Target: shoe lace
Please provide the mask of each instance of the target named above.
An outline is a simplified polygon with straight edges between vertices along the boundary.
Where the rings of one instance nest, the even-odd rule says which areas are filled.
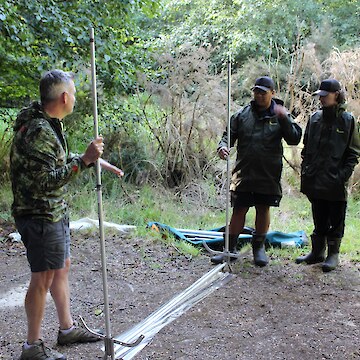
[[[47,358],[51,357],[53,352],[51,348],[47,347],[44,343],[41,343],[41,346],[44,353],[44,357],[45,355],[44,359],[49,359]]]

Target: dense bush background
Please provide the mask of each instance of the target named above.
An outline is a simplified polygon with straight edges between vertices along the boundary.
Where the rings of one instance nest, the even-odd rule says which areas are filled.
[[[332,0],[325,3],[319,0],[308,2],[269,0],[246,2],[239,0],[172,0],[80,1],[72,2],[8,0],[0,3],[0,101],[1,111],[0,134],[1,177],[8,178],[8,152],[11,135],[11,127],[18,109],[36,99],[38,82],[42,72],[54,67],[75,72],[78,92],[76,111],[65,120],[70,145],[73,151],[81,152],[93,136],[89,70],[89,26],[95,27],[98,86],[100,131],[106,138],[106,157],[122,166],[126,173],[125,181],[137,184],[151,183],[173,188],[185,188],[196,181],[207,180],[216,186],[223,186],[224,164],[216,159],[215,148],[226,123],[226,62],[230,53],[232,58],[232,112],[250,100],[252,83],[260,75],[269,74],[276,80],[278,94],[303,128],[309,115],[318,105],[311,95],[323,78],[333,76],[339,79],[347,91],[349,108],[358,118],[360,114],[359,96],[360,60],[359,40],[360,26],[358,19],[360,4],[355,0]],[[286,150],[286,160],[293,170],[285,173],[286,182],[295,186],[300,162],[299,148]],[[351,191],[359,196],[360,171],[358,167],[351,182]]]

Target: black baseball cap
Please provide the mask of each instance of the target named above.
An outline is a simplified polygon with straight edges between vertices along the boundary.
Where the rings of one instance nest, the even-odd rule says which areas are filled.
[[[263,76],[256,79],[254,87],[250,90],[254,90],[256,88],[260,89],[264,91],[274,90],[275,86],[275,84],[271,77],[267,76]]]
[[[339,82],[337,80],[333,79],[326,79],[321,82],[319,90],[316,91],[311,95],[316,96],[314,95],[322,96],[326,96],[330,93],[333,93],[341,90],[341,86]]]

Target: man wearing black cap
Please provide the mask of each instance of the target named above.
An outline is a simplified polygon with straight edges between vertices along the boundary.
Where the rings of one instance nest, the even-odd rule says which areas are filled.
[[[344,234],[346,206],[347,202],[347,183],[358,161],[360,150],[359,126],[351,114],[345,111],[345,95],[338,81],[334,79],[328,79],[321,82],[320,88],[313,95],[319,95],[322,108],[311,116],[306,128],[304,139],[304,147],[302,153],[301,191],[306,194],[311,203],[314,225],[313,233],[311,237],[312,243],[312,250],[308,255],[297,258],[296,263],[316,264],[325,261],[322,265],[323,272],[333,271],[339,263],[339,251],[342,238]],[[326,242],[329,249],[325,260]]]
[[[282,138],[290,145],[296,145],[300,142],[302,130],[292,119],[282,101],[274,98],[275,92],[275,83],[268,75],[257,78],[253,89],[253,99],[250,104],[232,116],[230,122],[230,144],[228,144],[228,135],[226,129],[218,147],[218,154],[221,159],[226,159],[229,154],[229,149],[237,142],[237,156],[236,163],[232,172],[232,178],[230,188],[233,211],[229,227],[229,249],[232,253],[236,253],[237,240],[244,227],[246,215],[250,207],[254,206],[256,211],[255,228],[252,238],[252,245],[254,261],[257,266],[265,266],[268,262],[264,245],[270,222],[270,206],[279,206],[282,195],[280,180],[282,169],[282,159],[283,153]],[[216,264],[225,261],[226,256],[220,254],[211,258],[212,262]],[[237,260],[234,256],[229,260]]]

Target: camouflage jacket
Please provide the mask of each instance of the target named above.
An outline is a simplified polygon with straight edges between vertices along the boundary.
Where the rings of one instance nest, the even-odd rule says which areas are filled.
[[[24,216],[30,216],[34,218],[42,218],[54,222],[58,221],[66,215],[67,207],[65,199],[66,185],[80,173],[86,167],[79,156],[69,154],[61,123],[59,119],[49,117],[42,109],[40,103],[34,102],[29,107],[22,109],[17,118],[14,127],[14,136],[11,148],[10,159],[10,173],[14,200],[12,206],[12,213],[13,217]]]

